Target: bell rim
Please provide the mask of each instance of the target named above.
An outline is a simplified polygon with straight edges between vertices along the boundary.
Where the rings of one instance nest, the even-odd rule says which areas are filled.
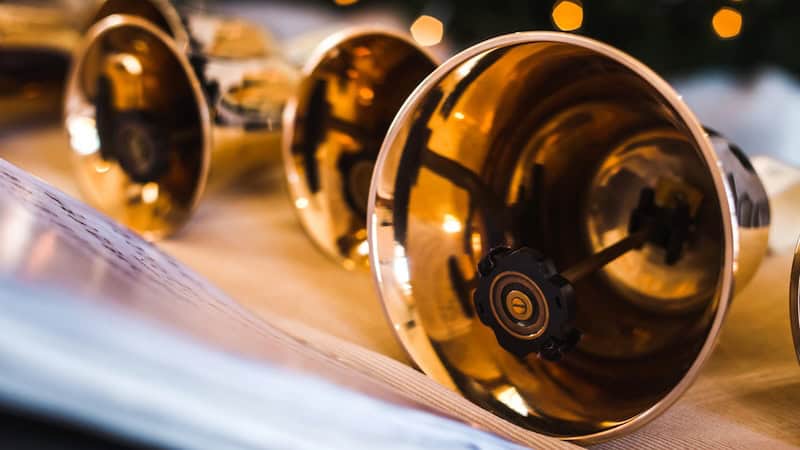
[[[789,303],[790,325],[796,357],[800,364],[800,237],[798,237],[793,257],[789,283]]]
[[[578,46],[598,53],[623,65],[650,85],[673,107],[692,135],[708,168],[722,212],[721,219],[724,238],[722,269],[715,295],[719,295],[719,304],[700,351],[679,382],[662,398],[647,409],[617,425],[597,432],[572,436],[555,436],[559,439],[585,445],[607,441],[622,436],[638,429],[655,419],[675,403],[692,384],[714,349],[733,294],[734,262],[738,258],[739,248],[733,196],[730,188],[718,168],[718,160],[710,140],[701,123],[673,87],[646,65],[628,54],[608,44],[586,37],[564,32],[529,31],[501,35],[471,46],[446,60],[422,81],[406,100],[390,126],[376,161],[370,188],[367,218],[368,224],[369,259],[373,281],[386,317],[408,357],[424,372],[438,382],[459,392],[434,349],[428,336],[424,335],[423,350],[416,349],[420,342],[411,343],[411,338],[402,328],[411,316],[402,319],[392,310],[383,287],[379,249],[382,243],[378,243],[375,200],[378,195],[378,180],[386,177],[383,173],[385,161],[390,150],[390,144],[398,138],[402,128],[421,101],[440,80],[464,62],[487,51],[516,45],[540,42],[552,42]]]
[[[181,20],[181,16],[176,7],[171,4],[169,0],[138,0],[146,2],[155,8],[165,21],[169,30],[168,32],[156,26],[160,30],[166,34],[174,41],[177,48],[182,52],[188,52],[190,45],[190,40],[188,31]],[[108,2],[108,0],[104,0],[101,4],[96,7],[94,20],[86,29],[90,28],[104,19],[112,15],[125,15],[138,18],[136,15],[119,12],[113,12],[97,20],[97,15]]]

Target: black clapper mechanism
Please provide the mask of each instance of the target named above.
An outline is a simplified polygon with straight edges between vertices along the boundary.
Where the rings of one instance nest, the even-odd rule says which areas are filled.
[[[642,189],[637,207],[630,214],[627,237],[564,270],[558,271],[551,259],[534,249],[525,246],[517,248],[494,247],[478,263],[478,284],[474,294],[475,307],[481,322],[492,329],[499,344],[506,350],[520,358],[535,353],[546,360],[557,361],[580,342],[581,332],[574,324],[576,309],[580,307],[580,302],[592,300],[577,298],[573,286],[584,278],[631,251],[640,249],[645,245],[654,245],[664,251],[664,264],[673,265],[680,260],[684,246],[692,232],[702,196],[699,191],[683,183],[667,179],[660,179],[655,189],[649,187]]]

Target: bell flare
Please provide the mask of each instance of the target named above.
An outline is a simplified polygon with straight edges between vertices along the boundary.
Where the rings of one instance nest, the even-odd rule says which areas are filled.
[[[284,112],[282,151],[291,196],[301,222],[308,235],[328,255],[349,269],[368,268],[368,249],[366,225],[367,203],[375,159],[389,125],[405,99],[413,90],[436,66],[436,59],[405,35],[384,29],[350,28],[330,35],[317,45],[304,64],[296,94],[291,98]]]
[[[769,224],[769,205],[764,188],[741,150],[703,127],[679,96],[663,79],[632,57],[597,41],[565,33],[529,32],[498,37],[469,48],[440,65],[407,99],[390,127],[377,160],[369,197],[368,220],[371,268],[390,323],[412,358],[426,373],[485,408],[527,429],[583,443],[599,442],[632,431],[660,414],[687,389],[712,350],[736,285],[744,285],[764,256]]]
[[[152,240],[171,234],[188,220],[205,187],[211,152],[211,124],[204,90],[189,62],[174,40],[151,22],[134,16],[112,15],[102,19],[89,29],[76,54],[67,85],[64,106],[64,121],[69,137],[79,187],[89,203]]]

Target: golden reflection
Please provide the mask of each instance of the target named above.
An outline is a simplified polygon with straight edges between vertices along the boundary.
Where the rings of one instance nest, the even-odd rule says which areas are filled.
[[[394,276],[401,288],[405,294],[410,294],[411,290],[411,286],[409,282],[410,278],[408,263],[407,259],[405,255],[405,251],[403,247],[397,244],[394,248],[394,257],[393,264]]]
[[[505,385],[499,388],[495,394],[496,398],[514,411],[523,416],[528,416],[530,407],[521,396],[515,387],[509,385]]]
[[[108,162],[104,160],[101,159],[96,161],[95,162],[94,164],[95,170],[98,174],[103,174],[108,172],[111,168],[111,164]]]
[[[141,75],[143,69],[139,59],[135,56],[127,54],[129,55],[120,55],[119,62],[122,66],[129,74],[134,75]]]
[[[454,216],[450,214],[445,214],[442,226],[443,230],[447,233],[452,234],[458,233],[462,231],[462,223]]]
[[[472,71],[475,66],[479,61],[483,55],[479,55],[472,58],[459,65],[459,66],[456,70],[456,74],[461,78],[465,77]]]
[[[564,31],[573,31],[578,29],[582,26],[583,18],[583,8],[580,0],[559,0],[554,6],[552,12],[552,18],[553,22],[558,29]]]
[[[100,147],[100,142],[94,119],[87,117],[76,116],[68,118],[66,122],[66,126],[70,139],[71,146],[75,152],[81,155],[90,155],[98,151]]]
[[[359,58],[363,58],[371,56],[373,53],[371,49],[366,46],[357,46],[351,51],[353,51],[353,55]]]
[[[426,15],[422,15],[410,26],[410,32],[419,45],[424,46],[433,46],[439,44],[443,37],[443,25],[441,21],[434,17]]]
[[[300,209],[304,209],[308,207],[309,203],[308,199],[304,197],[300,197],[295,200],[295,204],[296,208]]]
[[[368,255],[369,251],[369,244],[367,240],[363,241],[358,245],[357,250],[358,254],[362,256],[364,256]]]
[[[712,26],[714,31],[720,38],[729,39],[736,37],[740,34],[742,25],[742,16],[740,12],[735,9],[728,7],[721,7],[714,15],[712,19]]]
[[[154,203],[158,199],[159,193],[159,185],[154,182],[148,182],[142,186],[141,194],[142,200],[145,204],[150,204]]]
[[[366,86],[359,88],[358,92],[359,98],[363,104],[367,105],[371,103],[374,97],[374,91],[370,88]]]
[[[473,232],[471,236],[471,241],[472,251],[476,254],[483,254],[482,247],[482,238],[479,232]]]
[[[136,52],[141,54],[145,54],[149,52],[149,47],[148,43],[143,40],[137,39],[132,42],[132,45]]]

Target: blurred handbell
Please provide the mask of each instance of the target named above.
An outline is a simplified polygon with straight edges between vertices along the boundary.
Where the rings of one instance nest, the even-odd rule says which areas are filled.
[[[24,2],[0,3],[0,127],[44,120],[53,120],[59,117],[63,109],[64,86],[71,57],[83,33],[95,22],[112,13],[124,12],[138,15],[152,21],[176,39],[183,48],[188,47],[188,39],[175,9],[167,1],[107,0],[33,0]]]
[[[713,348],[733,294],[750,280],[766,251],[770,217],[768,197],[745,154],[703,126],[667,82],[634,58],[599,42],[571,34],[533,32],[503,36],[478,44],[442,64],[403,105],[382,146],[372,183],[369,223],[372,269],[389,319],[409,354],[426,373],[480,405],[528,429],[584,443],[601,441],[629,432],[660,414],[688,388]]]
[[[283,154],[291,191],[303,225],[316,243],[348,268],[366,264],[366,202],[372,165],[386,129],[406,96],[435,66],[432,58],[404,36],[386,30],[352,29],[331,35],[316,46],[301,70],[285,60],[272,44],[268,34],[245,21],[191,13],[182,19],[190,47],[181,50],[176,42],[146,20],[128,15],[113,15],[102,20],[89,31],[76,57],[65,99],[65,122],[77,163],[75,167],[84,196],[94,205],[151,239],[171,234],[189,219],[208,182],[231,181],[281,158]]]
[[[57,118],[61,110],[63,87],[71,53],[79,39],[82,28],[94,7],[91,1],[77,3],[62,0],[14,3],[0,3],[0,128],[32,121]]]

